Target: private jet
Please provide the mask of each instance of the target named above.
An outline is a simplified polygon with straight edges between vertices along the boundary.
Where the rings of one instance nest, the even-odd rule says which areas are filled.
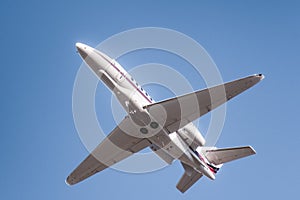
[[[66,179],[67,185],[73,185],[119,162],[133,154],[138,152],[148,147],[166,163],[171,164],[175,159],[179,160],[184,169],[184,173],[176,186],[179,191],[183,193],[187,190],[203,176],[205,176],[212,180],[214,180],[218,171],[223,164],[231,161],[255,154],[255,150],[250,146],[227,148],[210,147],[205,145],[205,140],[198,129],[192,122],[206,114],[241,93],[250,88],[259,82],[265,77],[261,74],[256,74],[230,82],[179,96],[162,101],[156,102],[151,97],[116,60],[101,52],[96,49],[81,43],[76,43],[76,47],[83,60],[94,73],[112,92],[126,111],[127,115],[112,131],[86,158]]]

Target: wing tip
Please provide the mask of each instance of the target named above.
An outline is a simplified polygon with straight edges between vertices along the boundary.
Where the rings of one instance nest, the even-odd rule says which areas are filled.
[[[258,79],[262,80],[266,77],[262,74],[260,74],[262,73],[256,74],[253,76],[260,78]]]
[[[248,146],[251,150],[252,151],[252,155],[256,154],[256,153],[255,149],[251,146]]]
[[[68,176],[65,180],[66,185],[71,186],[77,183],[76,182],[71,176]]]
[[[65,180],[65,184],[69,186],[73,185],[72,184],[68,182],[68,178],[66,179]]]

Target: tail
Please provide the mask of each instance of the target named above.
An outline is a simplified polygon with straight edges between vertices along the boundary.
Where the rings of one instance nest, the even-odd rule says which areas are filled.
[[[221,167],[225,163],[245,157],[255,154],[256,154],[255,150],[250,146],[246,146],[242,147],[225,148],[207,147],[199,147],[197,148],[195,153],[199,155],[196,156],[202,155],[205,157],[203,158],[201,157],[206,164],[213,173],[216,174]],[[177,185],[177,189],[183,193],[186,191],[204,175],[191,167],[183,163],[180,163],[184,166],[185,172],[184,174],[181,178]]]

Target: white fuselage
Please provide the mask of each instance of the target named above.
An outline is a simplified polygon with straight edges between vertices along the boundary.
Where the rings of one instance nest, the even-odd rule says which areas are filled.
[[[140,127],[140,136],[148,139],[155,146],[164,150],[164,152],[173,158],[178,159],[184,163],[192,167],[196,170],[202,173],[211,179],[215,178],[214,174],[200,153],[196,152],[196,147],[204,145],[205,141],[198,129],[191,122],[176,132],[170,133],[164,129],[162,124],[155,123],[155,119],[149,114],[148,110],[143,108],[145,106],[155,102],[143,88],[131,77],[117,61],[113,59],[93,48],[81,43],[77,43],[76,46],[80,54],[84,60],[93,71],[105,84],[112,91],[135,124]]]

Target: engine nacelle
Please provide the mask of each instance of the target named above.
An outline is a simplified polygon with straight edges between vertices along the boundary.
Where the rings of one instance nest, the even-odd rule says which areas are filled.
[[[198,129],[193,123],[190,123],[185,126],[177,131],[181,138],[185,141],[186,141],[189,146],[194,150],[196,150],[196,148],[200,146],[204,146],[205,142],[205,140],[204,138]]]

